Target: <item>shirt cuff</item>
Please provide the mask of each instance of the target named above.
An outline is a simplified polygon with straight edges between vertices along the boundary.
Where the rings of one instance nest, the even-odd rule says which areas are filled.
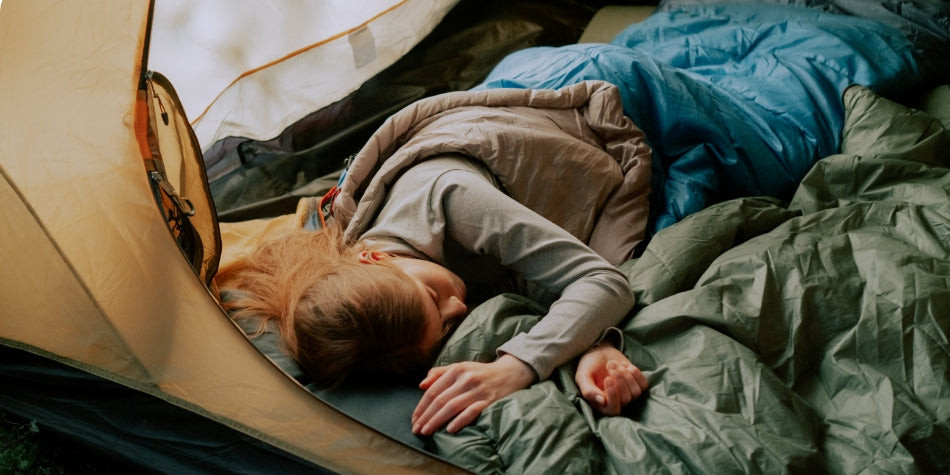
[[[622,331],[618,328],[614,327],[606,328],[598,340],[590,347],[593,348],[605,343],[609,344],[623,353],[624,345],[624,340]]]

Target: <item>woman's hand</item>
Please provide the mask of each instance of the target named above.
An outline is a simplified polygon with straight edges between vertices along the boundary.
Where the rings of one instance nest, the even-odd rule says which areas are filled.
[[[609,344],[602,344],[589,350],[581,357],[575,375],[575,380],[583,396],[593,408],[603,415],[618,415],[623,407],[640,396],[647,388],[647,380],[640,370],[630,362],[624,354]]]
[[[413,434],[430,435],[447,423],[446,429],[449,433],[453,433],[473,422],[484,409],[497,400],[529,385],[536,379],[536,374],[530,366],[513,356],[505,354],[492,363],[463,362],[441,367],[432,368],[419,387],[426,391],[412,415]]]

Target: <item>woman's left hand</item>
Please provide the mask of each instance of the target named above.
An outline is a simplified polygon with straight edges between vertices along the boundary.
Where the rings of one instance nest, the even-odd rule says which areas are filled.
[[[518,390],[526,388],[537,378],[534,370],[524,362],[510,355],[504,354],[492,363],[464,362],[441,367],[432,368],[419,387],[426,391],[412,414],[412,430],[415,434],[430,435],[444,425],[449,433],[454,433],[475,420],[481,412],[492,403]]]
[[[580,359],[575,375],[575,380],[583,396],[594,409],[605,415],[618,415],[623,407],[639,397],[646,389],[648,384],[646,378],[638,368],[632,364],[624,354],[609,344],[602,344],[587,351]]]

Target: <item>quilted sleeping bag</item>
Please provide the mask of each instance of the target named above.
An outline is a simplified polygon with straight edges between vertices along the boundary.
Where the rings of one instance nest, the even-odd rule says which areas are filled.
[[[650,382],[650,391],[615,417],[598,417],[585,402],[573,380],[574,368],[566,364],[547,380],[495,402],[482,413],[476,423],[455,434],[438,431],[432,439],[439,454],[477,473],[836,473],[949,473],[950,437],[950,154],[950,135],[936,118],[883,99],[863,87],[847,89],[843,152],[818,161],[787,204],[772,198],[740,198],[713,205],[659,232],[640,258],[621,265],[637,295],[638,307],[623,325],[626,355],[643,369]],[[519,296],[502,295],[474,309],[445,345],[437,365],[467,360],[491,360],[497,345],[534,324],[543,313]]]

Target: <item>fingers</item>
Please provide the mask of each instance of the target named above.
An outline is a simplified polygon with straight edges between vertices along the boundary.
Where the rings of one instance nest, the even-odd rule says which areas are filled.
[[[611,375],[616,377],[621,385],[620,393],[624,405],[639,398],[646,389],[648,383],[646,378],[638,368],[629,362],[622,363],[618,362],[615,370],[611,371]]]
[[[595,386],[589,386],[585,388],[581,388],[581,393],[585,400],[589,402],[598,412],[603,412],[604,408],[608,402],[608,397],[605,392],[605,391]]]
[[[480,414],[489,404],[487,401],[479,401],[470,405],[451,421],[446,427],[446,431],[449,433],[455,433],[476,420]]]
[[[608,372],[615,388],[613,395],[615,396],[616,408],[614,414],[619,414],[622,407],[629,403],[632,399],[629,374],[618,362],[611,362]]]
[[[453,364],[443,368],[434,368],[420,384],[425,391],[412,416],[412,431],[417,434],[430,435],[444,425],[449,424],[446,428],[449,432],[457,431],[474,421],[482,411],[493,402],[518,390],[526,387],[535,380],[536,374],[532,368],[513,356],[504,355],[491,363],[466,362]]]
[[[448,370],[447,365],[442,367],[434,367],[429,370],[426,377],[421,381],[419,385],[420,389],[427,390],[432,384]]]
[[[585,376],[577,378],[577,382],[585,399],[601,414],[610,416],[619,415],[624,406],[640,397],[646,389],[647,383],[646,378],[638,368],[626,361],[611,360],[604,364],[605,376],[599,387],[590,384],[591,378]]]
[[[412,433],[428,436],[451,421],[448,431],[455,432],[475,420],[483,409],[490,403],[480,399],[485,396],[478,390],[478,385],[475,379],[466,374],[466,367],[462,365],[452,365],[437,372],[413,414],[412,421]],[[420,385],[431,379],[433,375],[429,375]]]
[[[430,436],[438,429],[451,421],[453,429],[458,430],[474,420],[485,406],[478,400],[472,401],[464,386],[452,385],[434,397],[426,409],[413,424],[413,433]]]
[[[452,396],[444,393],[453,385],[454,381],[449,378],[441,378],[451,367],[437,367],[431,369],[424,380],[420,383],[419,387],[425,391],[422,397],[413,412],[412,416],[413,432],[419,433],[416,429],[417,425],[421,431],[421,429],[429,419],[433,417],[445,404]]]
[[[605,386],[604,391],[607,400],[600,411],[603,415],[619,415],[622,406],[620,394],[620,386],[614,376],[608,376],[604,381]]]
[[[617,376],[621,405],[625,405],[638,397],[641,392],[640,388],[633,374],[634,367],[628,363],[626,365],[617,362],[615,370],[611,373]]]

